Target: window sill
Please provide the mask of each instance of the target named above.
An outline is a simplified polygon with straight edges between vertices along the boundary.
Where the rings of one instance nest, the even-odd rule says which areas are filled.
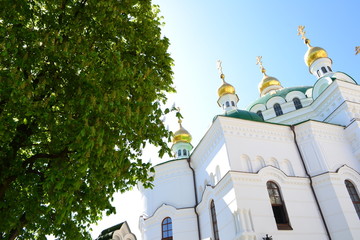
[[[288,224],[277,224],[278,231],[279,230],[293,230],[293,228]]]

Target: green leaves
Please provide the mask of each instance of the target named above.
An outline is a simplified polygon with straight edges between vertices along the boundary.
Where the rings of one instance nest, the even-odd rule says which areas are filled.
[[[119,1],[115,0],[103,1],[61,1],[49,0],[15,1],[5,0],[0,13],[0,210],[0,219],[7,219],[0,226],[0,239],[44,239],[46,235],[52,234],[62,239],[90,239],[90,235],[86,232],[89,224],[99,219],[103,210],[114,211],[109,200],[114,192],[128,190],[139,182],[150,188],[152,177],[147,174],[152,171],[151,164],[142,162],[141,153],[144,146],[149,143],[160,147],[160,155],[170,151],[166,142],[171,136],[160,119],[170,111],[161,109],[160,103],[166,103],[165,92],[173,92],[171,67],[172,60],[167,52],[169,40],[161,37],[158,10],[151,6],[151,1]]]

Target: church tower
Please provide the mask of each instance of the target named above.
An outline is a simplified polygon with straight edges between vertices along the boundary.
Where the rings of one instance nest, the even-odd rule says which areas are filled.
[[[182,121],[179,116],[178,124],[179,122],[179,130],[178,130],[174,133],[173,140],[173,144],[171,148],[174,154],[176,159],[180,159],[187,158],[190,156],[190,151],[194,148],[191,144],[192,137],[190,133],[182,126]]]
[[[318,79],[330,73],[332,73],[332,61],[328,56],[328,54],[323,48],[319,47],[314,47],[310,45],[310,41],[305,35],[304,26],[299,26],[298,31],[298,35],[301,35],[304,42],[308,47],[308,49],[304,56],[304,59],[305,63],[309,68],[309,72],[318,78]]]
[[[217,62],[217,66],[219,71],[220,77],[222,80],[222,85],[219,87],[218,92],[219,99],[217,100],[219,106],[222,107],[225,112],[225,113],[229,113],[233,112],[237,110],[237,104],[239,100],[238,96],[235,92],[235,88],[230,84],[225,81],[225,75],[223,74],[222,67],[222,63],[219,59]]]

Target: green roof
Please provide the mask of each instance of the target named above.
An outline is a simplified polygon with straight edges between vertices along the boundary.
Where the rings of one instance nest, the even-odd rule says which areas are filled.
[[[122,223],[120,223],[104,230],[101,233],[98,238],[95,239],[97,240],[111,240],[112,238],[113,233],[117,230],[119,230],[124,223],[123,221]]]
[[[299,86],[301,87],[296,87],[284,88],[279,90],[272,94],[268,93],[262,97],[258,98],[256,101],[249,105],[246,109],[249,110],[254,106],[258,104],[262,104],[267,105],[265,104],[269,101],[268,100],[274,97],[279,96],[283,98],[285,98],[288,93],[294,91],[299,91],[305,94],[307,90],[313,87],[314,86]]]
[[[242,119],[247,120],[260,122],[264,122],[264,121],[260,116],[255,113],[244,110],[239,110],[239,109],[235,111],[230,113],[226,113],[222,115],[219,115],[215,116],[214,120],[215,120],[217,116],[224,116],[229,117]]]

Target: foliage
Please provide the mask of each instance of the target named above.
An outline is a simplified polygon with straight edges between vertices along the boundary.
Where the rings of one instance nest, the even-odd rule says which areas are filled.
[[[170,151],[167,145],[170,136],[160,119],[165,113],[160,107],[166,100],[165,92],[172,92],[172,60],[167,52],[169,44],[168,39],[161,36],[158,9],[151,4],[151,0],[16,0],[2,0],[0,14],[0,210],[0,239],[45,239],[46,235],[52,234],[61,239],[90,239],[89,225],[99,219],[104,209],[110,214],[115,211],[109,202],[115,191],[126,191],[138,182],[150,187],[149,164],[141,161],[141,151],[147,143],[160,147],[159,156]]]

